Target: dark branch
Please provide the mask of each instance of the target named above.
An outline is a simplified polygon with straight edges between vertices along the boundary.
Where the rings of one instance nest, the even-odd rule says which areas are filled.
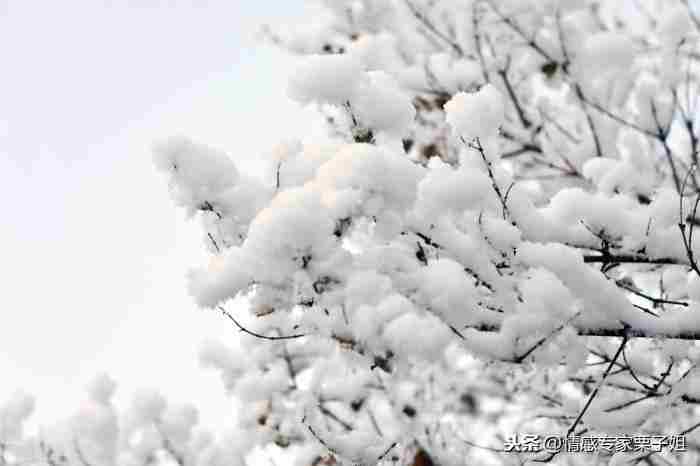
[[[286,340],[300,338],[306,336],[305,334],[299,334],[276,336],[268,336],[256,333],[248,329],[243,326],[226,310],[222,307],[218,305],[218,308],[224,316],[234,323],[241,331],[255,337],[266,340]]]
[[[673,333],[641,329],[632,327],[626,330],[622,326],[617,328],[604,327],[594,328],[589,328],[574,324],[573,327],[576,328],[580,336],[601,337],[623,337],[626,333],[629,338],[663,338],[694,341],[700,339],[700,331],[696,330],[681,330]],[[495,324],[481,324],[463,327],[466,329],[472,329],[484,332],[500,332],[500,326]]]

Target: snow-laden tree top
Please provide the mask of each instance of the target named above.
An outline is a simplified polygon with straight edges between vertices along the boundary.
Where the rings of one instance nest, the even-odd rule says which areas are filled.
[[[292,452],[295,464],[518,464],[525,456],[500,454],[502,436],[517,432],[568,434],[688,433],[691,445],[700,416],[693,407],[700,399],[700,347],[700,250],[694,229],[700,224],[698,154],[698,16],[687,2],[671,0],[325,0],[324,13],[289,31],[268,31],[273,41],[301,57],[289,84],[289,97],[315,107],[326,123],[327,137],[286,142],[274,152],[266,179],[249,178],[235,168],[236,157],[184,139],[167,140],[155,149],[156,166],[168,177],[175,203],[201,218],[212,264],[190,274],[190,290],[199,305],[220,312],[225,322],[240,331],[240,346],[207,349],[205,361],[220,370],[228,388],[241,403],[241,430],[247,434],[239,458],[255,446],[275,444]],[[697,464],[698,454],[643,453],[615,455],[611,464],[640,461]],[[540,453],[535,459],[554,462],[606,462],[611,458]],[[244,297],[245,307],[233,306],[233,299]]]
[[[118,410],[112,400],[116,387],[115,381],[104,375],[98,377],[89,385],[86,396],[71,416],[48,426],[43,426],[38,429],[27,429],[25,423],[34,410],[34,400],[31,396],[18,392],[0,405],[0,466],[132,466],[159,465],[235,466],[240,464],[240,451],[244,448],[243,437],[232,434],[215,436],[198,425],[198,413],[194,406],[170,403],[157,391],[145,390],[135,393],[129,402]]]

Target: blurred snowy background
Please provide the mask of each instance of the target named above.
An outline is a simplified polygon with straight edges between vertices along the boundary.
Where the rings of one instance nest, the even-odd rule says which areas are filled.
[[[243,168],[254,172],[278,139],[300,132],[299,109],[285,97],[290,60],[277,50],[261,45],[256,36],[261,25],[301,16],[302,0],[232,0],[69,0],[61,3],[38,0],[0,0],[0,54],[3,58],[0,93],[0,207],[3,217],[0,233],[0,381],[0,401],[20,387],[38,396],[37,417],[40,421],[68,414],[83,396],[83,385],[97,373],[106,371],[119,382],[118,395],[127,396],[137,387],[159,388],[173,401],[189,401],[201,407],[204,424],[228,425],[227,402],[217,375],[198,368],[197,349],[205,339],[235,338],[235,331],[216,315],[197,310],[184,288],[186,269],[205,259],[197,223],[188,223],[170,201],[164,181],[153,169],[150,151],[153,142],[167,135],[184,135],[228,152]]]

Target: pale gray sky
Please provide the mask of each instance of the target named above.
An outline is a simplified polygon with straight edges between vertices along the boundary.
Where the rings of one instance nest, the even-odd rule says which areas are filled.
[[[205,420],[221,421],[222,390],[215,376],[197,369],[196,348],[205,338],[235,338],[235,332],[215,316],[196,309],[183,287],[186,268],[204,258],[197,224],[187,224],[169,201],[164,181],[152,168],[148,146],[156,139],[173,134],[182,134],[227,151],[250,167],[278,140],[299,132],[298,108],[285,99],[285,83],[290,60],[270,48],[255,47],[253,37],[260,22],[298,15],[303,0],[68,0],[60,3],[41,0],[0,0],[0,54],[3,58],[0,91],[0,207],[3,219],[0,231],[0,379],[0,399],[18,387],[38,394],[40,415],[50,417],[65,412],[82,393],[82,386],[96,371],[110,372],[120,383],[122,394],[141,386],[156,386],[175,399],[203,404]]]

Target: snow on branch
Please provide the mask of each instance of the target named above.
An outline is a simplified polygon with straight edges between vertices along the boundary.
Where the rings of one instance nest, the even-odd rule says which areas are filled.
[[[229,154],[178,137],[156,147],[156,166],[167,176],[175,203],[201,219],[212,263],[189,273],[189,289],[199,306],[219,311],[238,331],[237,350],[210,350],[206,362],[220,371],[228,391],[250,411],[239,424],[263,448],[294,449],[295,464],[481,464],[484,455],[508,464],[499,448],[482,449],[517,428],[539,434],[686,433],[700,446],[695,407],[700,396],[696,364],[700,359],[700,247],[696,240],[700,186],[697,178],[700,75],[698,14],[690,3],[652,1],[346,0],[322,2],[323,12],[311,27],[268,32],[276,44],[300,56],[288,87],[288,96],[317,113],[321,130],[281,144],[268,156],[268,170],[260,180],[242,175]],[[644,452],[647,460],[697,465],[699,449],[684,457],[668,452]],[[627,459],[616,453],[611,465]]]

